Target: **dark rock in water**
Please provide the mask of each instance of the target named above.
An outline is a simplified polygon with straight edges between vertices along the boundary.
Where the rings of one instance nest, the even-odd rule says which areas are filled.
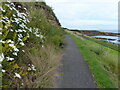
[[[117,39],[106,38],[98,37],[94,37],[97,39],[109,40],[115,40]]]

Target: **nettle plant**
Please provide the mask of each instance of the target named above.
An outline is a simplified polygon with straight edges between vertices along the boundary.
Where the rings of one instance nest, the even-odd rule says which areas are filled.
[[[22,78],[22,76],[26,75],[22,72],[20,71],[24,68],[22,67],[16,63],[18,59],[18,53],[22,50],[21,52],[25,53],[25,50],[20,49],[25,46],[25,44],[30,37],[30,35],[31,33],[35,35],[36,37],[41,39],[42,43],[44,38],[42,34],[41,34],[39,29],[38,28],[30,27],[27,26],[30,21],[30,16],[28,12],[27,14],[27,9],[22,7],[22,6],[16,4],[11,2],[4,2],[0,8],[2,12],[2,20],[0,20],[2,23],[2,28],[0,28],[0,33],[2,36],[2,40],[1,38],[0,43],[2,43],[2,52],[0,56],[0,67],[2,67],[2,75],[8,75],[9,78],[9,75],[12,80],[18,78]],[[31,64],[27,67],[30,69],[28,70],[35,70],[33,71],[37,70],[35,69],[34,65]],[[22,8],[22,11],[19,10]],[[31,68],[33,68],[34,66],[34,69]],[[31,65],[31,67],[29,66]],[[11,74],[13,75],[10,75]],[[14,77],[11,77],[12,76]]]

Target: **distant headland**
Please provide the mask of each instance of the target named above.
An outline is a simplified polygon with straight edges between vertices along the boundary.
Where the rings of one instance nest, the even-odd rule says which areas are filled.
[[[75,31],[89,36],[119,36],[120,34],[120,33],[116,33],[108,32],[104,32],[97,30],[83,30],[71,29],[63,28],[71,31]]]

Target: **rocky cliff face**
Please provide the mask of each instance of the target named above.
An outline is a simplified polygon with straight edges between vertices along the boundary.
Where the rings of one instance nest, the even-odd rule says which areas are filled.
[[[61,26],[61,25],[55,14],[52,9],[52,8],[45,4],[47,3],[43,2],[38,2],[40,3],[36,2],[35,4],[36,8],[40,8],[38,9],[42,10],[43,13],[45,13],[45,15],[49,22],[55,25],[60,26]],[[15,1],[16,7],[17,9],[18,7],[16,6],[21,6],[22,8],[20,8],[20,11],[24,12],[24,8],[23,10],[24,7],[28,8],[26,6],[20,3],[16,2]],[[39,11],[38,10],[38,12],[39,12]]]
[[[55,25],[61,26],[60,22],[59,21],[56,16],[51,7],[47,6],[45,2],[40,2],[44,4],[43,5],[41,4],[37,4],[36,2],[35,6],[40,9],[44,12],[49,22],[50,22]]]

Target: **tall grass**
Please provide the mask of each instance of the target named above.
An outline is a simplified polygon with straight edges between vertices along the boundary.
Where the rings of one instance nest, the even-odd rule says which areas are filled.
[[[56,74],[58,66],[60,65],[60,61],[62,57],[62,53],[58,52],[56,52],[55,48],[53,46],[49,46],[49,45],[45,47],[40,49],[40,48],[35,47],[31,48],[25,47],[26,51],[26,53],[20,55],[23,56],[19,59],[22,60],[18,63],[22,63],[22,65],[32,63],[36,68],[37,71],[34,73],[35,72],[31,72],[26,76],[28,77],[24,77],[23,80],[23,86],[21,87],[25,88],[27,85],[27,88],[52,88],[55,82],[55,77],[54,75]],[[26,67],[26,71],[27,71],[27,67],[25,66],[23,67]]]
[[[63,44],[63,31],[60,26],[54,25],[53,26],[52,22],[48,22],[49,19],[47,11],[46,11],[35,6],[37,4],[40,5],[42,4],[43,6],[43,3],[35,3],[35,4],[31,3],[22,3],[27,6],[30,13],[31,17],[33,17],[31,21],[28,25],[28,26],[32,27],[36,27],[40,29],[40,32],[44,35],[45,39],[44,38],[43,46],[41,46],[41,42],[43,41],[38,41],[40,40],[31,35],[31,38],[30,38],[28,43],[26,44],[30,47],[26,47],[26,52],[23,56],[27,59],[21,58],[21,62],[25,62],[28,61],[33,64],[36,68],[37,71],[34,73],[35,72],[30,73],[27,75],[28,77],[23,79],[24,83],[25,82],[23,87],[40,88],[50,88],[54,87],[55,79],[54,75],[56,74],[58,66],[60,65],[60,61],[62,57],[61,48]],[[47,5],[46,8],[48,8]]]
[[[119,51],[120,51],[118,47],[120,46],[113,44],[106,41],[99,40],[85,35],[83,35],[84,37],[90,40],[102,45],[106,47],[108,47],[114,50]]]
[[[60,60],[62,57],[61,51],[64,44],[63,42],[64,36],[63,38],[64,32],[62,28],[57,24],[57,21],[55,21],[55,19],[52,21],[48,20],[51,18],[52,15],[52,19],[56,17],[49,12],[52,12],[52,9],[43,2],[37,2],[39,3],[33,2],[17,2],[14,4],[22,6],[21,8],[27,7],[27,13],[29,13],[29,17],[27,17],[30,21],[31,22],[27,23],[27,27],[29,27],[29,30],[33,29],[32,33],[29,34],[30,37],[25,41],[25,45],[22,47],[21,47],[19,52],[17,56],[17,60],[12,62],[10,62],[11,66],[15,69],[12,69],[9,71],[16,72],[22,77],[18,78],[14,77],[14,73],[4,73],[3,78],[3,87],[16,88],[49,88],[53,87],[55,78],[54,75],[56,74],[58,66],[60,65]],[[41,35],[40,38],[35,36],[36,31]],[[56,22],[56,23],[53,24],[53,22]],[[6,65],[10,63],[5,64]],[[29,69],[33,68],[32,69],[32,70]],[[4,67],[6,70],[5,66]]]
[[[102,62],[104,64],[104,67],[106,67],[106,69],[114,73],[116,73],[117,74],[118,73],[118,52],[110,50],[109,48],[106,48],[100,45],[97,45],[97,46],[93,44],[93,45],[89,45],[88,47],[89,47],[90,51],[94,52],[97,56],[100,57],[100,62]],[[109,66],[107,67],[107,66]],[[108,67],[110,67],[108,68]]]

